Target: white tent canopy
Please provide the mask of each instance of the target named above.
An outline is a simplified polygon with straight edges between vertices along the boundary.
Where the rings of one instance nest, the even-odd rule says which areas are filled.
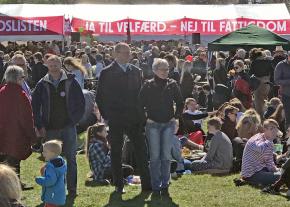
[[[289,19],[289,13],[285,4],[267,4],[223,5],[181,5],[177,4],[161,5],[153,5],[149,4],[143,5],[122,5],[88,4],[72,4],[68,5],[60,4],[0,4],[0,11],[1,15],[30,17],[45,16],[58,16],[63,15],[71,17],[75,17],[88,20],[103,21],[109,22],[128,18],[151,21],[166,21],[176,19],[180,19],[184,17],[195,19],[213,20],[228,19],[233,19],[241,17],[245,18],[262,19],[266,20]]]

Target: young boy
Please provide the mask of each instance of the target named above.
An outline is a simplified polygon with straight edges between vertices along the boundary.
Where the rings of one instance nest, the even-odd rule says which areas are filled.
[[[41,198],[45,205],[44,207],[55,207],[60,206],[65,204],[66,198],[65,175],[66,175],[67,167],[66,163],[60,155],[62,151],[62,142],[56,140],[52,140],[43,144],[43,155],[46,161],[45,166],[41,170],[41,175],[35,179],[36,183],[42,186],[42,194]]]

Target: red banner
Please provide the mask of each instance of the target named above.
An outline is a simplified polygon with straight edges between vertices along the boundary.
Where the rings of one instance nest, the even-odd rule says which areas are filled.
[[[63,35],[64,31],[64,18],[63,16],[45,17],[18,17],[4,16],[0,16],[0,35]]]
[[[126,19],[112,22],[108,22],[90,21],[76,18],[72,18],[72,27],[73,31],[78,32],[89,32],[93,34],[104,35],[126,35],[129,29],[130,35],[189,35],[193,33],[199,33],[205,35],[221,35],[226,34],[235,30],[246,26],[250,24],[254,24],[258,26],[269,30],[275,33],[280,34],[290,34],[290,20],[286,19],[276,20],[261,20],[242,18],[234,19],[212,20],[205,20],[185,18],[176,20],[168,21],[147,21],[131,19]]]

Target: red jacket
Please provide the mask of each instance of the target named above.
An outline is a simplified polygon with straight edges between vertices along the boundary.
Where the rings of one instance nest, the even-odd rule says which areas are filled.
[[[249,83],[245,80],[240,77],[235,81],[234,86],[234,90],[239,93],[235,94],[237,98],[241,101],[245,108],[248,109],[252,107],[252,94]]]
[[[21,86],[11,83],[0,86],[0,152],[14,157],[20,160],[24,160],[28,158],[31,154],[31,145],[36,139],[34,128],[33,117],[32,111],[31,104],[28,98],[23,90]]]

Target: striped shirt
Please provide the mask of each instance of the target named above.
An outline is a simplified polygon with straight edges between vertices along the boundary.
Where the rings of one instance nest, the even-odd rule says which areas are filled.
[[[274,145],[272,141],[267,139],[266,138],[263,133],[260,133],[253,136],[253,137],[249,139],[245,147],[243,154],[242,163],[241,176],[244,178],[248,178],[252,176],[256,173],[260,171],[264,168],[267,168],[269,171],[274,172],[276,171],[276,167],[274,163],[273,152],[274,154]]]

